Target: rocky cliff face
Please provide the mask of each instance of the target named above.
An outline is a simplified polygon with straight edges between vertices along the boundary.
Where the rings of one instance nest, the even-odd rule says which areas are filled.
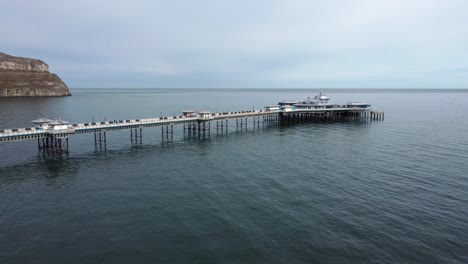
[[[48,65],[41,60],[11,56],[0,52],[0,97],[29,96],[66,96],[71,95],[67,86],[57,75],[51,74],[48,70]]]

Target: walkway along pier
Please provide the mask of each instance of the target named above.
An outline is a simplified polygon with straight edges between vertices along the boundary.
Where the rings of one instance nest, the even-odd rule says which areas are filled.
[[[24,140],[36,140],[39,149],[57,152],[68,151],[69,138],[76,134],[93,133],[95,143],[102,143],[107,141],[107,133],[116,130],[130,130],[130,140],[141,139],[143,135],[143,128],[160,126],[162,134],[174,134],[174,126],[182,125],[184,133],[209,133],[212,125],[216,125],[216,130],[227,130],[229,126],[234,126],[238,129],[247,126],[249,119],[255,123],[268,122],[281,122],[323,120],[338,120],[345,119],[373,121],[382,121],[385,113],[372,110],[369,105],[358,103],[351,103],[344,105],[319,104],[290,101],[285,101],[273,106],[268,106],[263,110],[257,110],[230,112],[213,113],[206,111],[197,113],[189,110],[183,111],[183,115],[166,117],[128,120],[120,120],[72,124],[61,120],[52,120],[44,118],[32,121],[35,126],[30,128],[4,129],[0,131],[0,142],[8,142]],[[230,125],[230,120],[236,123]]]

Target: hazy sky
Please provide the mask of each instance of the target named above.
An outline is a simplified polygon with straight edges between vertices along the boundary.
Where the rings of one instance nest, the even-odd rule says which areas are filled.
[[[312,88],[468,88],[468,0],[462,0],[264,0],[134,0],[130,1],[104,0],[0,0],[0,51],[18,56],[40,58],[49,64],[51,71],[57,73],[71,88],[92,87],[162,87],[275,88],[279,87]]]

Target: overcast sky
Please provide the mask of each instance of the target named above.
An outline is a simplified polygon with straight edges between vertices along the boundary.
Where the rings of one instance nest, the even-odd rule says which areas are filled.
[[[0,51],[13,55],[43,59],[71,88],[137,87],[172,88],[206,87],[211,88],[433,88],[468,88],[468,0],[274,0],[134,0],[130,1],[106,0],[82,0],[78,1],[56,0],[0,0]]]

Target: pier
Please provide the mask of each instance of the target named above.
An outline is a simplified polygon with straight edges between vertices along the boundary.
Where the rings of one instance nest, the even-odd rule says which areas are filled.
[[[374,121],[379,121],[384,119],[384,113],[367,109],[349,108],[342,107],[338,108],[297,110],[286,111],[284,110],[256,110],[218,113],[202,112],[195,114],[154,118],[82,123],[72,124],[59,120],[35,124],[40,126],[28,128],[6,129],[0,130],[0,142],[8,142],[24,140],[37,140],[38,149],[50,149],[58,151],[64,151],[68,150],[69,139],[72,135],[87,133],[94,134],[94,142],[106,142],[107,133],[116,130],[130,130],[130,139],[142,138],[143,134],[143,128],[160,126],[162,134],[173,134],[174,130],[174,126],[178,125],[182,126],[184,131],[195,133],[204,133],[208,132],[212,129],[226,129],[231,125],[237,128],[246,126],[249,120],[253,122],[276,122],[297,121],[320,120],[331,120],[341,118]],[[235,121],[235,124],[229,124],[230,120]],[[212,128],[212,124],[216,126]]]
[[[52,120],[44,118],[33,120],[34,127],[27,128],[5,129],[0,129],[0,142],[11,142],[25,140],[37,140],[38,150],[47,150],[56,152],[69,151],[69,138],[77,134],[93,134],[95,144],[101,144],[107,142],[107,133],[117,130],[130,130],[130,140],[141,140],[143,136],[143,128],[154,127],[161,127],[162,135],[173,135],[175,126],[182,126],[184,133],[201,134],[209,133],[213,129],[227,131],[231,126],[239,130],[247,126],[249,120],[255,124],[274,122],[293,122],[319,120],[341,120],[345,119],[367,121],[384,121],[384,113],[370,109],[370,105],[359,103],[349,103],[345,105],[336,105],[328,104],[328,97],[321,94],[312,100],[309,99],[303,102],[295,101],[284,101],[272,106],[268,106],[260,110],[212,113],[207,111],[196,112],[191,110],[184,110],[180,116],[173,116],[154,118],[149,118],[80,123],[72,124],[62,120]]]

